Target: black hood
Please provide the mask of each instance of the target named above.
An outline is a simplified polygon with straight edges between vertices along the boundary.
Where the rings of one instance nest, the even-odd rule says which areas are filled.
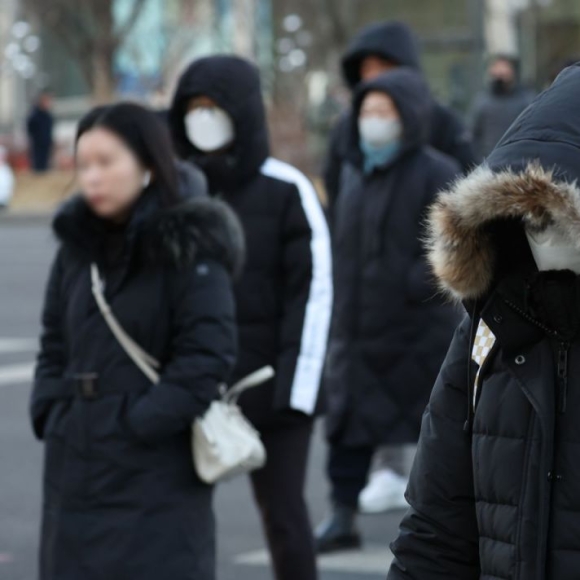
[[[384,74],[359,86],[354,96],[351,132],[351,157],[357,160],[361,159],[359,140],[358,119],[364,98],[369,92],[376,91],[384,92],[393,99],[401,117],[404,129],[402,145],[400,155],[417,148],[427,143],[429,139],[429,126],[432,107],[432,99],[427,85],[422,75],[413,69],[401,67]]]
[[[184,121],[188,101],[195,96],[205,96],[211,99],[231,116],[235,127],[236,139],[232,150],[223,156],[228,157],[224,166],[232,175],[234,181],[239,185],[255,176],[270,153],[266,116],[258,70],[252,63],[238,57],[225,55],[208,57],[194,61],[180,77],[173,102],[169,112],[169,125],[178,154],[183,159],[196,162],[202,170],[209,157],[214,157],[201,152],[192,145],[186,135]]]
[[[555,170],[554,175],[570,182],[580,179],[580,115],[577,96],[580,90],[580,63],[564,70],[549,89],[537,97],[512,125],[487,159],[487,165],[493,170],[501,170],[509,167],[513,172],[523,169],[532,161],[537,162],[547,170]]]
[[[434,271],[443,290],[462,301],[484,298],[506,274],[527,266],[531,259],[531,254],[523,233],[524,227],[539,232],[554,224],[580,247],[580,113],[576,98],[580,90],[580,65],[575,65],[562,72],[549,90],[539,95],[514,123],[483,165],[442,193],[430,212],[429,257]]]
[[[418,69],[420,68],[420,51],[414,34],[406,24],[399,22],[385,22],[370,25],[364,28],[356,35],[343,57],[342,62],[343,75],[347,83],[351,88],[355,88],[360,82],[360,64],[365,57],[372,55],[379,56],[402,66]]]
[[[127,228],[127,239],[130,255],[146,264],[167,265],[178,268],[183,268],[202,258],[209,258],[222,263],[234,277],[241,272],[244,260],[245,244],[242,227],[234,213],[226,203],[201,195],[187,195],[181,202],[170,208],[161,208],[156,188],[151,185],[138,201]],[[65,249],[83,261],[99,261],[103,257],[107,231],[106,223],[94,215],[81,195],[76,195],[65,203],[56,214],[53,223],[53,230]]]

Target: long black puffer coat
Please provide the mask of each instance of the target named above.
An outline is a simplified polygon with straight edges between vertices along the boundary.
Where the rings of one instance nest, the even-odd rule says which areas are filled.
[[[232,370],[236,352],[235,313],[230,273],[239,268],[243,250],[243,236],[238,222],[225,205],[202,197],[186,201],[169,209],[160,209],[154,184],[140,198],[120,245],[121,253],[112,262],[109,256],[110,229],[92,214],[81,197],[71,199],[54,219],[54,230],[62,243],[49,280],[43,316],[43,332],[30,410],[35,434],[45,442],[44,498],[40,564],[40,580],[160,580],[210,580],[214,578],[215,539],[211,488],[202,484],[194,471],[190,449],[190,427],[193,419],[203,414]],[[106,296],[121,325],[148,352],[162,362],[160,384],[152,386],[119,345],[106,324],[91,293],[89,263],[94,260],[100,264],[106,285]]]
[[[458,321],[454,308],[436,297],[436,288],[431,283],[421,244],[422,224],[426,209],[440,190],[461,171],[455,162],[425,145],[430,106],[429,92],[420,75],[411,69],[400,68],[362,86],[354,99],[357,116],[366,93],[378,90],[390,95],[399,110],[404,127],[403,141],[398,156],[388,164],[367,175],[363,172],[357,124],[353,122],[351,129],[351,160],[345,168],[340,192],[337,200],[333,238],[335,269],[335,304],[325,379],[328,407],[328,433],[331,441],[350,447],[414,442],[418,439],[421,415],[427,403],[430,391]]]
[[[350,89],[355,90],[361,82],[360,65],[366,56],[378,56],[401,66],[420,70],[420,61],[419,46],[410,28],[404,23],[394,21],[372,24],[364,28],[356,35],[344,55],[342,61],[342,69],[344,78]],[[473,168],[477,163],[468,131],[457,115],[450,109],[432,98],[428,141],[431,146],[441,152],[454,158],[465,172]],[[352,111],[349,110],[342,115],[331,133],[328,153],[324,170],[324,178],[330,207],[338,194],[342,165],[349,155],[352,118]]]
[[[418,452],[407,493],[411,508],[392,547],[396,557],[388,580],[576,580],[580,573],[580,419],[580,278],[570,271],[538,273],[522,226],[537,232],[554,225],[576,240],[580,237],[580,191],[578,187],[580,146],[580,113],[576,99],[580,86],[580,66],[566,69],[551,88],[536,99],[511,128],[483,166],[444,194],[431,212],[430,259],[443,288],[465,302],[469,315],[457,332],[425,413]]]
[[[261,430],[314,415],[320,408],[320,383],[326,350],[332,305],[332,274],[330,239],[326,222],[315,190],[310,181],[299,170],[270,156],[266,118],[258,71],[252,64],[235,56],[216,56],[197,60],[182,74],[168,119],[180,157],[195,162],[204,172],[212,195],[220,197],[233,208],[243,225],[247,244],[246,267],[235,287],[240,352],[232,380],[236,380],[266,365],[274,366],[276,378],[244,394],[239,401],[245,413]],[[184,118],[189,100],[200,94],[210,98],[230,115],[235,127],[235,141],[231,149],[224,153],[208,155],[196,149],[189,141],[185,131]]]

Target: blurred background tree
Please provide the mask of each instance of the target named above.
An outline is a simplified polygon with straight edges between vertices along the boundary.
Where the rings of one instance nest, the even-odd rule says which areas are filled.
[[[75,122],[92,102],[124,98],[140,99],[160,108],[167,105],[177,77],[184,65],[197,56],[219,52],[235,52],[256,61],[262,72],[276,153],[308,170],[317,171],[326,143],[327,131],[351,97],[340,75],[340,57],[353,34],[367,23],[391,19],[403,20],[415,29],[423,48],[422,66],[436,97],[465,114],[475,94],[485,81],[485,57],[498,51],[521,56],[524,82],[536,90],[545,86],[566,61],[580,54],[580,2],[573,0],[405,0],[187,0],[0,0],[0,51],[4,51],[4,65],[0,59],[0,133],[13,139],[21,130],[26,109],[40,87],[49,86],[55,91],[59,133],[70,138]]]
[[[132,0],[132,5],[122,22],[116,22],[114,9],[116,0],[83,0],[73,3],[69,0],[22,0],[24,11],[47,32],[59,40],[68,53],[69,58],[77,64],[92,95],[97,102],[107,102],[115,95],[116,83],[114,72],[114,62],[116,54],[137,22],[148,0]]]

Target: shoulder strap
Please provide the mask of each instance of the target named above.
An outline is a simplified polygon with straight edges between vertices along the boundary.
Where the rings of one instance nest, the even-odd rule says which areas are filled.
[[[100,311],[111,331],[126,353],[146,376],[155,384],[159,382],[159,371],[160,363],[145,351],[126,333],[117,320],[104,296],[103,287],[103,282],[96,264],[92,262],[91,271],[92,291]],[[245,391],[264,383],[275,375],[274,369],[270,366],[266,366],[249,375],[234,385],[224,398],[227,403],[235,403],[241,394]]]
[[[127,354],[144,374],[154,383],[159,383],[159,374],[157,370],[160,366],[159,362],[140,347],[125,331],[119,323],[113,313],[104,295],[103,288],[103,283],[97,264],[91,263],[91,272],[92,292],[101,313],[112,333]]]

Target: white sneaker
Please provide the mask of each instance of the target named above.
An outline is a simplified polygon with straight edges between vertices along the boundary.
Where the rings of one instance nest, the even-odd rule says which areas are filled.
[[[408,505],[404,497],[404,494],[408,483],[407,479],[397,474],[389,468],[379,470],[371,474],[370,481],[361,493],[359,497],[359,511],[364,514],[376,514],[399,509],[406,509]]]

